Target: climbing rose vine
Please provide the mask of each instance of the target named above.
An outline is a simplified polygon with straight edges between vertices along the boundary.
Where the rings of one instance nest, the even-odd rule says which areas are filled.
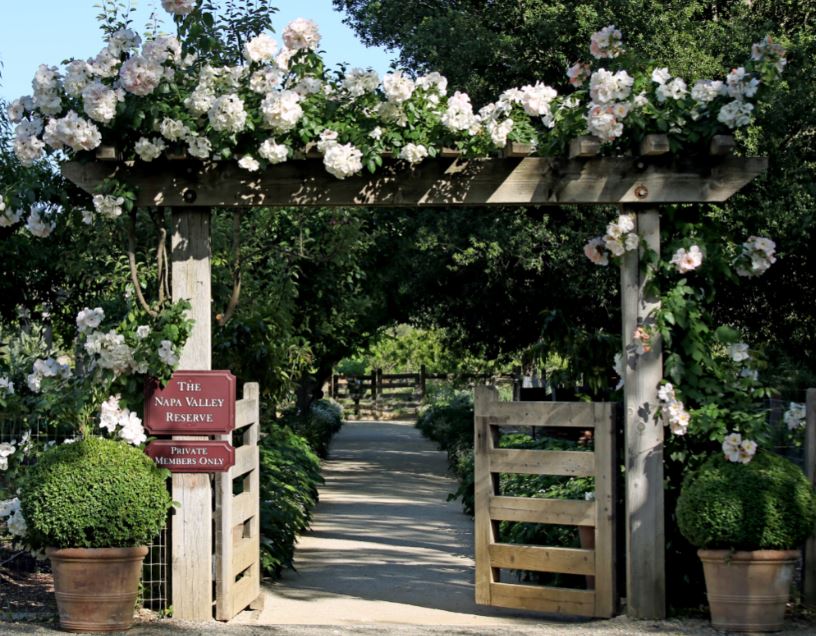
[[[778,76],[785,66],[785,51],[769,37],[753,46],[749,61],[718,79],[703,79],[692,83],[672,75],[668,68],[630,69],[622,32],[610,25],[593,34],[588,51],[594,62],[577,61],[566,72],[567,94],[540,82],[506,90],[495,101],[478,109],[464,92],[447,93],[447,80],[436,72],[416,77],[398,70],[379,77],[374,71],[359,69],[328,71],[317,51],[321,37],[314,21],[297,18],[282,31],[282,43],[263,31],[244,41],[231,57],[232,64],[216,65],[210,48],[218,36],[208,4],[187,0],[162,0],[162,6],[174,19],[177,35],[152,34],[142,39],[123,19],[117,28],[107,27],[105,45],[94,58],[69,60],[61,67],[41,65],[32,82],[32,94],[13,101],[8,108],[9,119],[15,123],[14,152],[26,167],[53,155],[60,159],[84,156],[103,146],[114,146],[123,159],[149,163],[179,153],[204,161],[236,161],[242,169],[252,172],[317,151],[323,156],[326,170],[340,180],[383,165],[383,157],[395,156],[411,167],[449,147],[469,156],[485,156],[501,151],[509,141],[529,144],[537,154],[561,154],[571,139],[582,134],[597,135],[612,153],[632,150],[647,133],[668,133],[674,148],[698,145],[717,133],[748,125],[753,117],[753,102],[767,82]],[[23,211],[26,203],[12,192],[0,193],[0,226],[10,226],[23,221],[34,236],[48,236],[56,210]],[[635,234],[612,234],[586,251],[598,264],[633,247]],[[114,200],[94,199],[96,216],[115,217],[121,211]],[[755,254],[763,247],[753,246],[745,276],[759,271]]]

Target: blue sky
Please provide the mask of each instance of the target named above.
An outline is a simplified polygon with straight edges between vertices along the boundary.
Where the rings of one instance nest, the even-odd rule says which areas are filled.
[[[102,47],[102,35],[97,26],[95,0],[0,0],[0,61],[3,65],[0,81],[0,98],[8,101],[31,92],[31,80],[39,64],[57,65],[66,58],[74,57],[83,59],[95,55]],[[329,66],[347,61],[351,66],[372,67],[381,74],[386,72],[394,55],[380,48],[365,48],[348,26],[342,24],[342,14],[333,10],[331,0],[272,0],[271,4],[279,9],[274,24],[278,38],[289,21],[298,17],[310,18],[318,22],[323,37],[321,45]],[[157,13],[165,15],[159,0],[130,0],[137,8],[133,25],[141,32],[152,9],[158,7]],[[172,32],[172,23],[168,22],[168,31]]]

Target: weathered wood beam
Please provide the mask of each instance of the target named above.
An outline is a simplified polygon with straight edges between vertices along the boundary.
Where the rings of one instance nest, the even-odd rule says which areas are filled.
[[[810,387],[806,394],[806,418],[805,441],[805,472],[811,483],[816,487],[816,389]],[[816,607],[816,532],[806,541],[804,564],[804,590],[803,601],[805,605],[811,608]]]
[[[626,487],[627,613],[632,618],[651,619],[665,618],[666,612],[663,435],[663,422],[655,417],[658,404],[657,391],[662,375],[662,349],[659,336],[655,333],[655,312],[660,308],[659,299],[647,295],[645,274],[641,267],[639,255],[636,250],[625,253],[621,263],[622,336],[624,347],[624,423]],[[660,254],[660,225],[658,209],[625,206],[623,212],[634,213],[636,231],[649,248]],[[631,350],[635,329],[642,326],[652,331],[651,351],[638,355]]]
[[[179,503],[172,516],[172,597],[175,617],[184,620],[207,621],[212,619],[212,495],[209,474],[174,473],[171,480],[173,499]],[[211,370],[211,320],[210,213],[208,209],[191,208],[173,212],[172,253],[172,295],[174,302],[185,298],[191,302],[190,317],[195,320],[192,332],[180,356],[179,368],[187,370]],[[182,436],[173,439],[202,439]]]
[[[138,188],[138,205],[230,207],[284,206],[405,207],[642,203],[723,202],[767,169],[767,157],[701,157],[681,159],[664,156],[655,158],[598,158],[570,160],[532,157],[471,160],[441,158],[429,160],[410,170],[403,161],[386,161],[380,172],[339,180],[327,173],[320,159],[293,161],[252,174],[231,163],[204,164],[197,161],[112,162],[68,163],[62,167],[64,176],[90,193],[106,178],[115,177]]]

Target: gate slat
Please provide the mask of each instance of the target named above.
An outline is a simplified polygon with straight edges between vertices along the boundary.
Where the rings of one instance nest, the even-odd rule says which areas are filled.
[[[496,401],[489,404],[484,410],[480,410],[478,416],[487,418],[489,426],[507,426],[556,427],[585,428],[589,429],[594,427],[594,416],[593,403],[573,402],[502,402]]]
[[[489,470],[494,473],[512,473],[582,477],[595,475],[595,462],[594,453],[582,451],[553,451],[522,449],[495,449],[488,452]]]
[[[595,502],[588,501],[496,496],[489,498],[488,509],[490,518],[495,520],[553,524],[560,525],[571,525],[594,526],[596,522]]]
[[[245,445],[235,449],[235,463],[231,471],[234,478],[245,474],[255,469],[257,465],[256,456],[257,458],[257,446]]]
[[[492,605],[509,608],[568,614],[582,616],[594,616],[595,602],[595,593],[591,591],[541,586],[536,586],[501,583],[491,583],[490,590]]]
[[[235,430],[239,430],[256,422],[258,409],[258,401],[254,399],[242,399],[236,403],[236,417]]]
[[[595,550],[569,548],[508,544],[497,543],[489,545],[489,552],[491,560],[491,567],[543,572],[564,573],[595,575]]]
[[[232,576],[236,577],[257,561],[258,557],[257,549],[258,547],[254,537],[246,538],[242,537],[234,543],[233,550],[233,555]]]
[[[232,517],[236,524],[244,522],[255,515],[255,503],[251,492],[244,492],[234,497],[232,505],[233,508]]]

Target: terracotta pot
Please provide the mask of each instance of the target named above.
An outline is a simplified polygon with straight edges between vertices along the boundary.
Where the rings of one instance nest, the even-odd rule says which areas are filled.
[[[132,626],[142,563],[148,551],[147,547],[128,548],[73,548],[59,549],[49,548],[45,551],[51,561],[54,578],[54,587],[62,630],[74,632],[107,632],[127,630]]]
[[[699,549],[698,553],[703,564],[712,625],[716,629],[741,632],[761,632],[778,631],[783,628],[785,608],[790,595],[795,565],[800,554],[799,550],[770,550],[748,551],[711,550]]]

